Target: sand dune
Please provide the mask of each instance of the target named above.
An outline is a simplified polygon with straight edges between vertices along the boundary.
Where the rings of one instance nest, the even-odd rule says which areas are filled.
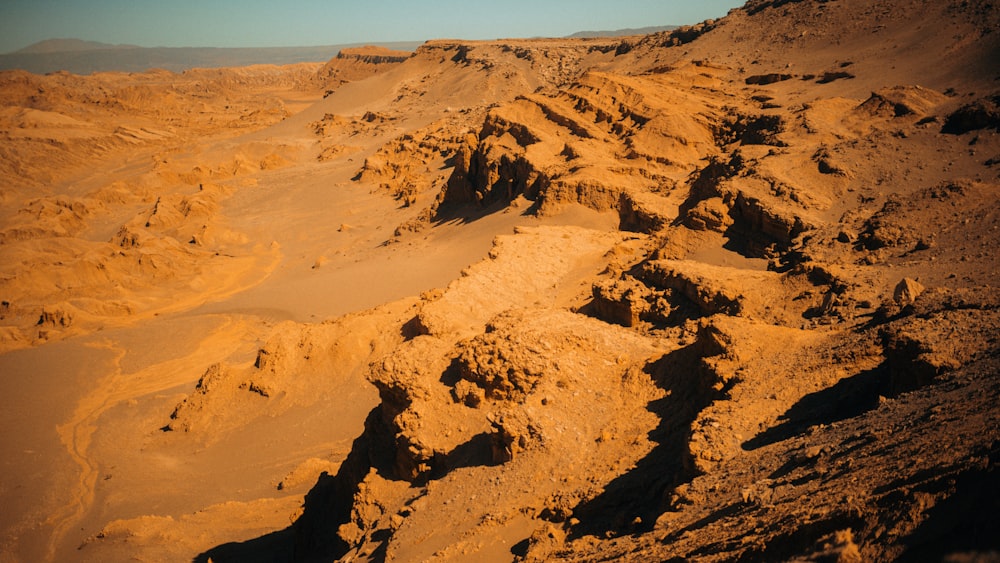
[[[329,63],[97,75],[0,73],[0,387],[2,399],[0,561],[212,560],[221,561],[882,560],[990,556],[997,551],[997,363],[1000,123],[996,65],[998,14],[990,2],[753,1],[718,20],[635,37],[428,42],[411,54],[375,49],[345,50]]]

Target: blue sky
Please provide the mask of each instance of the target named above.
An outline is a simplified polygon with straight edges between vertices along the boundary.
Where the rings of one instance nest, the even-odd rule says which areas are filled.
[[[436,38],[489,39],[505,37],[563,36],[582,30],[604,30],[662,25],[683,25],[721,16],[744,0],[350,0],[77,0],[0,0],[0,53],[11,52],[47,38],[74,38],[116,44],[133,44],[142,46],[253,47],[326,45],[375,41],[415,41]]]

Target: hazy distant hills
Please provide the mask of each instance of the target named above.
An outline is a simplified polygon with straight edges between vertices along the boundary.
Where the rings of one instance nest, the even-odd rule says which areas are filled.
[[[118,49],[127,49],[142,48],[136,45],[120,44],[116,45],[93,41],[89,41],[77,39],[65,39],[61,38],[41,41],[28,46],[15,52],[15,54],[33,54],[46,53],[44,54],[79,51],[88,51]]]
[[[20,69],[39,74],[66,71],[76,74],[88,74],[105,71],[140,72],[153,68],[160,68],[176,72],[198,67],[206,68],[271,64],[279,65],[303,62],[325,62],[336,56],[341,49],[366,45],[377,45],[395,50],[414,51],[422,41],[400,42],[362,43],[305,47],[239,48],[159,47],[150,48],[131,45],[117,45],[77,39],[51,39],[36,43],[14,52],[0,55],[0,70]],[[587,38],[642,35],[675,29],[678,26],[657,26],[607,31],[581,31],[568,37]]]
[[[43,41],[12,53],[0,55],[0,70],[21,69],[38,74],[66,71],[76,74],[88,74],[104,71],[139,72],[155,67],[177,72],[196,67],[210,68],[261,64],[291,64],[301,62],[324,62],[336,56],[341,49],[372,44],[366,43],[303,47],[245,48],[214,48],[194,47],[172,48],[161,47],[149,48],[127,45],[114,45],[74,39],[58,39]],[[373,44],[396,50],[413,51],[423,42],[384,42]]]
[[[623,36],[647,35],[664,31],[670,31],[675,29],[679,26],[652,26],[640,28],[629,28],[610,31],[583,31],[572,34],[568,37],[575,38],[615,37]]]

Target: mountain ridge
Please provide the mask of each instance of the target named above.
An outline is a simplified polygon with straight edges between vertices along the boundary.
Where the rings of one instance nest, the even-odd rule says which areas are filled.
[[[143,48],[137,45],[127,44],[112,44],[75,38],[54,38],[40,41],[18,50],[12,52],[7,54],[34,54],[68,52]]]
[[[76,47],[71,50],[58,51],[33,49],[38,45],[49,44],[45,41],[29,46],[30,51],[23,50],[0,55],[0,70],[24,70],[37,75],[63,71],[83,75],[99,72],[141,72],[155,68],[178,72],[194,68],[238,67],[259,64],[285,65],[306,62],[324,62],[334,58],[341,49],[373,45],[401,51],[413,51],[423,42],[368,42],[320,46],[251,48],[245,47],[146,47],[107,44],[78,40],[50,40]]]
[[[665,31],[671,31],[681,26],[674,25],[667,25],[663,26],[647,26],[639,28],[625,28],[614,30],[605,30],[591,31],[593,30],[580,31],[567,36],[567,38],[586,38],[609,37],[619,37],[641,35],[647,35]]]
[[[39,74],[63,71],[75,74],[90,74],[96,72],[140,72],[154,68],[177,72],[193,68],[209,68],[247,66],[255,64],[293,64],[303,62],[325,62],[336,56],[340,50],[368,46],[376,46],[398,51],[415,51],[424,41],[374,41],[314,46],[242,47],[150,47],[128,44],[114,44],[75,38],[54,38],[40,41],[15,51],[0,54],[0,71],[17,69]],[[565,37],[570,39],[603,38],[645,35],[675,30],[680,26],[667,25],[612,30],[580,31]]]

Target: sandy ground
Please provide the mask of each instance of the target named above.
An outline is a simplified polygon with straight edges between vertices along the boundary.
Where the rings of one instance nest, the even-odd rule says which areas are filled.
[[[234,138],[232,128],[212,126],[221,119],[210,114],[173,128],[168,141],[156,140],[137,146],[92,147],[100,164],[81,174],[77,162],[49,171],[64,181],[30,188],[33,174],[17,178],[26,188],[7,197],[8,233],[16,230],[20,206],[43,192],[46,201],[83,201],[85,207],[110,188],[143,192],[120,194],[123,206],[73,214],[71,230],[15,237],[53,241],[50,251],[67,259],[105,261],[106,240],[119,238],[122,222],[140,225],[172,199],[178,212],[166,219],[165,273],[152,273],[150,283],[117,292],[129,301],[124,315],[103,307],[80,308],[95,283],[106,287],[106,280],[58,283],[47,295],[41,286],[17,284],[25,298],[10,300],[16,305],[60,297],[69,313],[55,324],[57,334],[36,335],[37,311],[15,309],[5,345],[15,350],[1,356],[5,398],[4,469],[4,557],[13,561],[89,557],[76,549],[114,520],[146,517],[168,521],[202,511],[231,515],[246,503],[262,502],[271,514],[236,536],[207,534],[197,541],[198,550],[288,524],[317,475],[345,457],[366,413],[378,403],[376,390],[356,375],[335,386],[336,403],[307,413],[288,411],[188,442],[162,432],[171,411],[211,364],[252,362],[266,335],[285,321],[317,322],[404,299],[447,284],[489,251],[494,236],[541,220],[516,211],[490,215],[468,222],[455,217],[425,235],[388,245],[395,226],[412,218],[419,209],[404,209],[388,195],[351,181],[366,156],[408,127],[404,125],[375,138],[363,138],[350,158],[317,163],[314,133],[304,126],[283,125],[259,134]],[[303,85],[299,67],[288,67],[272,78],[272,95],[283,100],[283,118],[319,101],[321,92]],[[43,124],[33,124],[31,134],[9,136],[8,144],[24,152],[25,166],[34,164],[30,142],[40,138],[73,141],[59,112],[26,110]],[[89,134],[104,134],[113,118],[116,129],[145,126],[151,112],[168,114],[154,105],[128,112],[112,111],[78,122]],[[214,72],[220,92],[209,109],[225,116],[242,90],[260,87],[252,70],[232,72],[251,84],[233,86],[224,71]],[[580,208],[546,220],[611,228],[616,218]],[[351,92],[323,101],[331,110],[364,114]],[[203,232],[214,252],[191,256],[179,245]],[[136,87],[183,89],[192,78],[170,75]],[[54,77],[90,95],[102,78]],[[216,258],[224,251],[232,251],[217,269],[185,271],[193,261]],[[126,284],[136,271],[128,266],[110,275],[112,284]],[[215,191],[202,209],[190,203],[209,189]],[[67,101],[61,112],[87,111]]]
[[[851,0],[756,1],[720,20],[644,37],[581,40],[431,41],[412,54],[352,49],[326,64],[98,75],[0,73],[0,504],[0,561],[291,561],[787,560],[888,560],[996,551],[997,363],[998,127],[996,10],[987,2],[925,2],[922,10]]]

